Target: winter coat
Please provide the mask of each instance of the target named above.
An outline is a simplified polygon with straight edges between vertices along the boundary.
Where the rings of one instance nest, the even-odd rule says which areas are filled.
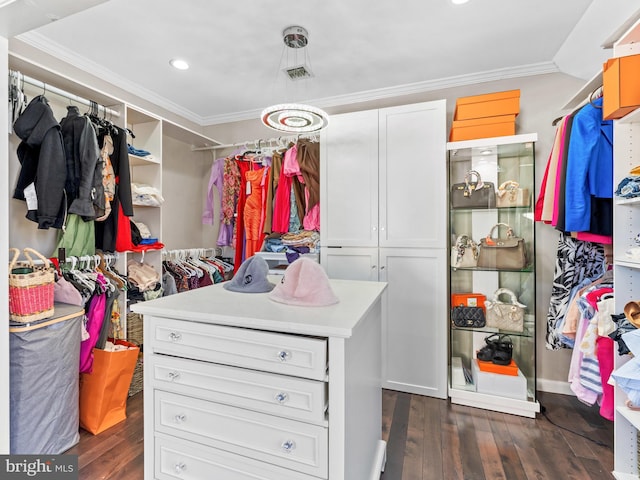
[[[61,228],[63,224],[65,212],[64,191],[66,175],[65,155],[60,127],[45,97],[39,96],[33,99],[16,121],[13,127],[14,131],[22,141],[18,147],[17,154],[21,167],[13,197],[20,200],[25,200],[25,189],[34,182],[37,201],[37,207],[29,201],[26,218],[38,223],[38,229]]]

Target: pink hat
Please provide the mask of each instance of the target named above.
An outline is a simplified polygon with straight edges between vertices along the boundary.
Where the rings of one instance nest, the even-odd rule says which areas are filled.
[[[272,292],[269,294],[269,298],[274,301],[291,305],[306,306],[325,306],[337,303],[339,300],[334,293],[331,288],[328,277],[323,269],[317,262],[305,257],[300,257],[288,266],[280,283],[276,285]]]

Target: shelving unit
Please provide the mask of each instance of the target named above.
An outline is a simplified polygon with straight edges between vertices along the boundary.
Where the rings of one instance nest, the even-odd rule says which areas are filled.
[[[614,199],[614,242],[613,246],[614,260],[615,303],[617,312],[622,312],[626,303],[640,298],[640,261],[635,261],[625,256],[625,251],[636,245],[634,241],[635,237],[640,231],[640,199]],[[627,396],[620,388],[615,387],[615,401],[616,409],[614,421],[614,477],[620,480],[638,480],[640,476],[638,468],[638,432],[640,428],[640,412],[629,409],[625,404]],[[635,110],[619,120],[614,120],[614,191],[623,178],[629,175],[630,169],[640,164],[640,146],[637,141],[640,135],[640,110]],[[613,57],[640,54],[640,20],[634,23],[613,45]],[[629,360],[629,356],[621,356],[615,353],[614,364],[616,369]]]
[[[469,328],[456,327],[450,321],[449,338],[449,396],[453,403],[529,417],[533,417],[541,410],[536,398],[536,379],[535,278],[535,233],[533,220],[535,176],[535,145],[537,133],[448,143],[449,159],[449,187],[463,180],[469,170],[479,171],[483,182],[492,182],[496,189],[502,182],[513,180],[519,183],[520,188],[527,189],[529,201],[526,206],[494,208],[449,208],[450,245],[454,245],[458,235],[468,235],[477,243],[491,232],[493,226],[499,222],[509,224],[517,237],[524,237],[528,262],[523,268],[513,269],[481,268],[477,267],[456,268],[452,265],[449,272],[449,293],[476,293],[485,295],[487,300],[492,300],[497,288],[507,288],[515,293],[519,301],[526,306],[522,332],[499,330],[493,327]],[[518,375],[512,376],[496,373],[480,373],[475,353],[485,345],[485,338],[495,333],[507,333],[513,344],[513,358],[518,367]],[[472,374],[473,381],[465,380],[462,370],[463,366]],[[503,226],[499,236],[505,234]]]

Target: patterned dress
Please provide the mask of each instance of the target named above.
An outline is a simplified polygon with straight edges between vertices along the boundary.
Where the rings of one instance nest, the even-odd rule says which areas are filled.
[[[557,333],[556,326],[562,324],[570,301],[570,294],[573,288],[586,279],[596,279],[604,274],[606,267],[604,249],[602,245],[575,239],[562,233],[559,240],[549,311],[547,318],[546,349],[555,350],[567,347],[561,341]]]

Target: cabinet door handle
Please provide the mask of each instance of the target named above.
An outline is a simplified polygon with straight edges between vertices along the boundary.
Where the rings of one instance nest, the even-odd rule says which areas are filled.
[[[180,373],[178,372],[169,372],[168,374],[169,380],[174,381],[175,381],[180,377]]]
[[[176,463],[174,468],[177,474],[178,473],[182,473],[185,469],[186,471],[186,464],[182,462],[178,462],[180,463]]]
[[[385,266],[381,266],[380,269],[383,270],[385,269]]]
[[[282,450],[286,452],[286,453],[290,453],[295,449],[296,445],[294,441],[292,440],[285,440],[287,441],[283,442],[281,446]]]
[[[380,231],[385,231],[385,227],[380,227]]]
[[[182,423],[186,421],[186,415],[184,414],[179,414],[175,415],[175,422],[178,423]]]
[[[287,393],[283,392],[279,392],[279,393],[275,395],[275,399],[279,404],[283,404],[288,401],[289,397]]]
[[[181,333],[177,332],[172,332],[169,334],[169,338],[174,342],[180,341],[182,337]]]
[[[373,232],[377,231],[377,227],[373,226],[375,227],[372,227],[372,231],[375,231]]]
[[[281,362],[285,362],[289,360],[291,356],[291,353],[287,351],[283,350],[280,350],[277,355]]]

